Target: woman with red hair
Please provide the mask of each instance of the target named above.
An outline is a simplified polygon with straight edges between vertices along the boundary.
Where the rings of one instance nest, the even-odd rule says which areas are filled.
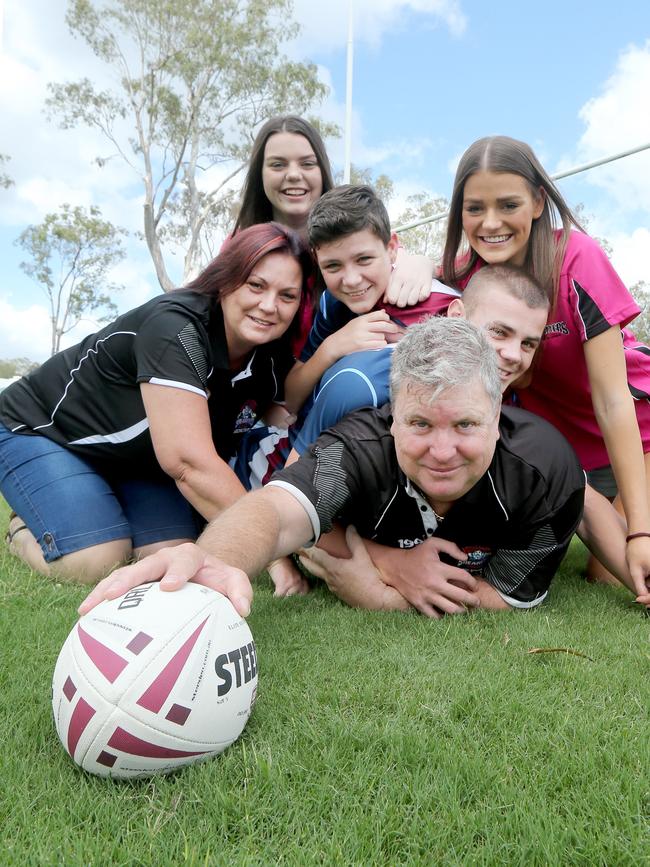
[[[308,291],[312,260],[299,236],[274,222],[242,229],[194,281],[182,289],[155,298],[122,316],[75,346],[57,353],[37,370],[6,389],[0,397],[0,491],[14,510],[7,535],[11,550],[36,571],[61,579],[95,582],[117,564],[163,547],[195,539],[203,521],[212,519],[245,492],[227,462],[236,454],[240,439],[276,401],[282,401],[284,379],[293,362],[291,341],[300,325],[300,309],[311,304]]]

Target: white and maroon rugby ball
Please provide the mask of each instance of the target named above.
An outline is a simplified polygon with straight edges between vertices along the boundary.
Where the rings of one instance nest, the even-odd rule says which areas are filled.
[[[174,592],[161,591],[157,582],[136,587],[117,599],[103,602],[78,621],[62,648],[53,674],[52,699],[55,727],[65,749],[84,770],[107,777],[132,778],[167,772],[218,754],[237,739],[249,718],[257,690],[257,662],[255,646],[249,627],[225,596],[193,582]]]

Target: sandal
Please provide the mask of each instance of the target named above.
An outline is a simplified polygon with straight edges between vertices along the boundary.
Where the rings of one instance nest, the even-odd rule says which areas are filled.
[[[5,543],[9,546],[12,542],[17,533],[23,530],[26,530],[27,528],[26,524],[22,523],[12,531],[9,528],[11,525],[11,523],[14,519],[19,517],[13,510],[9,517],[9,524],[5,537]]]

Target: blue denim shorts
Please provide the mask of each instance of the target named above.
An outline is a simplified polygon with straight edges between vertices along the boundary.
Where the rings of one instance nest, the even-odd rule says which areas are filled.
[[[101,470],[93,463],[41,435],[14,434],[0,423],[0,491],[13,510],[21,517],[41,546],[45,560],[51,562],[69,553],[118,539],[130,538],[134,548],[158,542],[180,539],[197,539],[202,520],[178,490],[175,482],[161,471],[159,476],[141,478],[123,475],[107,475],[105,468]]]

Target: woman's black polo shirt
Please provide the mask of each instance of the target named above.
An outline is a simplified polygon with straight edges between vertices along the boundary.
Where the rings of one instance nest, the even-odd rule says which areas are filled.
[[[43,435],[84,456],[112,463],[117,459],[142,470],[156,465],[139,383],[145,382],[187,390],[207,398],[214,442],[219,455],[227,461],[236,451],[239,440],[271,402],[283,399],[283,382],[294,360],[286,343],[280,340],[257,348],[245,369],[234,375],[230,370],[221,306],[211,298],[190,290],[179,290],[155,298],[123,315],[80,343],[55,355],[32,373],[7,388],[0,397],[0,420],[7,428],[19,433]]]

